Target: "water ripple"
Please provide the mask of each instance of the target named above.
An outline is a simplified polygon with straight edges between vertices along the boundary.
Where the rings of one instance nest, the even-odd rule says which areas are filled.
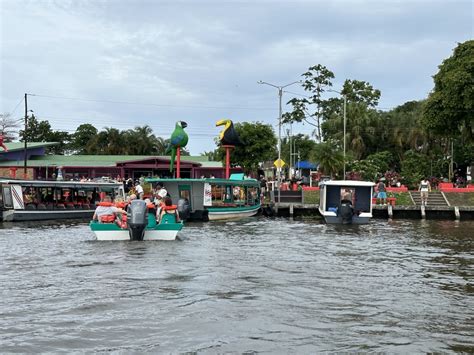
[[[170,243],[96,242],[86,223],[4,224],[0,229],[0,334],[0,349],[4,352],[112,352],[129,353],[154,352],[253,353],[376,352],[401,353],[440,352],[474,352],[474,310],[473,292],[474,260],[472,236],[474,222],[434,221],[376,221],[366,226],[335,226],[309,220],[302,221],[256,218],[242,221],[186,225],[179,241]]]

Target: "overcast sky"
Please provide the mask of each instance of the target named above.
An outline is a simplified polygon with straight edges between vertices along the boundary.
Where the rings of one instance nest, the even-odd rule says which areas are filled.
[[[48,120],[54,129],[72,132],[82,123],[92,123],[99,129],[112,126],[121,130],[149,124],[157,135],[168,139],[177,120],[187,121],[190,140],[188,146],[193,155],[216,148],[213,139],[221,129],[214,126],[217,119],[228,118],[235,122],[256,121],[271,123],[277,131],[278,115],[278,97],[276,88],[256,84],[259,79],[279,86],[295,81],[311,66],[322,63],[335,73],[334,89],[339,90],[345,78],[368,81],[382,92],[379,108],[388,109],[410,100],[424,99],[433,87],[432,78],[442,60],[450,56],[456,44],[474,38],[474,6],[471,0],[458,0],[286,1],[220,1],[58,0],[0,0],[1,42],[0,112],[11,113],[17,119],[24,115],[23,93],[38,95],[28,97],[28,104],[39,120]],[[294,132],[311,132],[309,126],[293,125]],[[299,94],[304,93],[297,84],[286,90]],[[296,95],[284,93],[284,103]]]

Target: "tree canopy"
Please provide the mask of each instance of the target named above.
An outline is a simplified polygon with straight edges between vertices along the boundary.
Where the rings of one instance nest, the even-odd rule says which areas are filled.
[[[455,48],[452,56],[443,61],[439,68],[438,73],[433,77],[435,85],[426,102],[423,120],[429,130],[442,136],[454,136],[461,134],[469,141],[474,141],[474,39],[460,44]]]

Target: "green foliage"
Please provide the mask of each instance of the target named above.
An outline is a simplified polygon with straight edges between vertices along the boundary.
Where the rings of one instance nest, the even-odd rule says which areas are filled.
[[[334,176],[343,170],[344,160],[343,153],[336,141],[326,141],[316,145],[312,159],[314,161],[319,162],[319,168],[323,174]]]
[[[48,120],[42,121],[37,120],[34,115],[28,119],[26,134],[24,130],[21,130],[19,134],[21,142],[27,139],[27,142],[57,142],[60,144],[56,146],[48,147],[46,150],[47,153],[60,154],[65,154],[68,149],[70,139],[70,135],[66,132],[60,131],[53,131],[50,124]]]
[[[422,179],[430,176],[430,161],[427,156],[417,152],[412,151],[408,151],[405,155],[405,159],[403,161],[401,166],[402,182],[407,186],[412,189],[416,188]]]
[[[395,197],[396,199],[396,205],[405,206],[412,206],[413,204],[413,200],[412,200],[410,195],[409,192],[399,192],[395,193],[389,193],[388,196],[391,197]]]
[[[87,147],[91,145],[91,140],[97,135],[98,131],[96,127],[91,124],[81,124],[71,136],[70,149],[77,154],[86,154]]]
[[[292,149],[296,148],[296,153],[300,152],[300,160],[309,160],[313,153],[316,146],[316,142],[308,136],[303,134],[298,134],[291,137],[291,143],[293,147]],[[289,163],[290,160],[290,141],[288,137],[283,137],[282,142],[281,153],[282,159]],[[295,161],[297,160],[297,156],[294,156]]]
[[[352,172],[357,174],[360,179],[368,181],[375,181],[380,173],[380,168],[375,161],[367,159],[368,160],[358,160],[350,162],[347,166],[348,170]]]
[[[305,204],[319,204],[320,198],[320,191],[315,191],[303,190],[303,195],[304,195],[303,199]]]
[[[367,82],[356,80],[351,80],[347,79],[344,83],[341,93],[346,96],[347,102],[362,103],[369,107],[376,107],[380,98],[381,94],[380,90],[372,88],[374,87]]]
[[[367,160],[372,161],[377,167],[379,172],[382,173],[386,172],[388,170],[393,166],[395,158],[394,158],[393,154],[388,151],[383,151],[376,153],[372,154],[367,157]]]
[[[277,139],[275,136],[273,129],[270,125],[257,122],[254,123],[246,122],[234,124],[234,127],[245,146],[236,146],[231,155],[231,164],[240,166],[247,173],[256,172],[260,162],[276,159],[277,154],[276,146],[277,144]],[[221,161],[225,161],[225,149],[219,149],[219,156]]]
[[[469,141],[474,141],[474,39],[460,44],[454,49],[453,55],[445,60],[439,67],[439,71],[434,77],[434,89],[428,98],[424,110],[424,115],[423,120],[429,129],[439,135],[444,136],[454,136],[462,132],[463,137]]]

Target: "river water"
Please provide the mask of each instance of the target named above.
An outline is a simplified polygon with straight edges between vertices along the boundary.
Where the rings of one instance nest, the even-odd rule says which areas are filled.
[[[474,222],[377,220],[366,226],[338,226],[322,224],[318,221],[291,221],[287,219],[252,218],[239,222],[188,224],[181,233],[181,239],[173,242],[96,242],[86,223],[74,222],[62,224],[4,224],[0,229],[0,352],[128,352],[275,353],[310,353],[326,351],[349,351],[402,353],[447,352],[474,352],[474,256]]]

